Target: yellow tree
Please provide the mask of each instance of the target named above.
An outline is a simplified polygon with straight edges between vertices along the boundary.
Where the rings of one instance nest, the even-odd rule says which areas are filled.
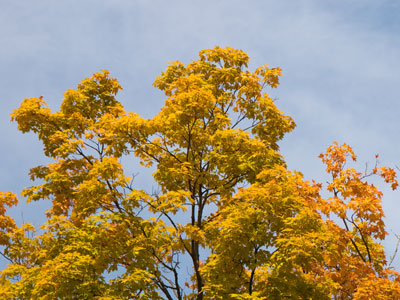
[[[400,299],[399,275],[388,268],[380,241],[385,237],[380,191],[365,180],[370,177],[344,166],[347,155],[356,158],[350,147],[335,144],[321,157],[333,179],[326,189],[334,195],[324,200],[320,195],[321,185],[304,181],[300,173],[287,170],[283,157],[279,152],[278,141],[295,127],[293,120],[278,109],[264,89],[277,87],[282,70],[265,65],[252,72],[247,69],[249,58],[243,51],[218,47],[199,52],[199,59],[187,65],[177,62],[170,63],[166,71],[154,81],[154,86],[165,92],[166,103],[154,118],[145,119],[134,113],[127,113],[115,97],[122,86],[105,70],[81,82],[75,90],[67,90],[59,111],[52,113],[42,98],[27,99],[11,114],[22,132],[34,132],[43,143],[45,154],[53,160],[49,165],[32,168],[29,176],[38,183],[21,193],[29,201],[48,200],[53,204],[46,213],[47,221],[39,230],[27,223],[19,227],[6,214],[6,208],[18,203],[13,193],[0,193],[0,241],[3,257],[9,261],[8,267],[0,272],[0,298],[7,299],[299,299]],[[121,161],[135,156],[143,167],[154,167],[153,177],[159,191],[150,193],[137,186],[134,178],[127,176]],[[379,174],[396,189],[397,185],[394,170],[377,166],[370,175]]]

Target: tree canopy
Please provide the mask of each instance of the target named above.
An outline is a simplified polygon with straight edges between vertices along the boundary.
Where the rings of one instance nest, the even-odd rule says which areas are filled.
[[[23,190],[22,195],[28,201],[51,201],[51,207],[46,213],[47,222],[38,229],[26,222],[20,226],[7,214],[7,208],[18,204],[16,193],[0,192],[0,236],[1,254],[9,265],[0,272],[0,299],[197,299],[328,299],[400,299],[400,275],[391,268],[381,242],[386,236],[381,191],[368,180],[378,175],[395,190],[398,186],[394,169],[377,165],[369,171],[358,171],[348,165],[357,158],[350,145],[334,143],[320,157],[331,179],[327,184],[306,181],[300,172],[288,170],[278,145],[279,141],[296,126],[294,121],[277,108],[267,91],[278,86],[281,69],[264,65],[254,71],[248,70],[249,55],[240,50],[216,47],[200,51],[199,58],[186,65],[178,61],[170,63],[165,71],[154,81],[154,86],[166,94],[165,104],[154,118],[146,119],[125,110],[116,97],[121,88],[120,84],[105,70],[81,81],[76,88],[65,92],[59,111],[52,113],[42,97],[25,99],[11,115],[21,132],[34,132],[42,142],[44,154],[53,160],[49,165],[32,168],[29,175],[36,184]],[[137,185],[134,176],[128,176],[121,159],[137,159],[144,168],[153,166],[155,191],[148,191]]]

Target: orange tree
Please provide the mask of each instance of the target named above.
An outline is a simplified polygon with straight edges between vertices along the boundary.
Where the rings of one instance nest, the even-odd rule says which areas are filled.
[[[357,159],[350,146],[333,144],[321,157],[332,180],[325,188],[331,196],[321,197],[322,185],[304,180],[301,173],[287,170],[277,142],[295,127],[294,121],[277,108],[265,89],[277,87],[282,70],[265,65],[252,72],[247,69],[249,58],[243,51],[218,47],[199,52],[199,59],[187,65],[177,62],[170,63],[166,71],[154,81],[154,86],[165,92],[166,103],[154,118],[145,119],[134,113],[127,113],[115,97],[122,86],[106,70],[80,82],[76,90],[67,90],[59,111],[51,112],[42,98],[25,99],[11,116],[22,132],[34,132],[43,143],[45,155],[53,160],[50,164],[30,169],[30,177],[37,183],[21,192],[28,201],[51,200],[51,207],[46,213],[47,221],[40,229],[26,223],[18,227],[5,210],[18,203],[17,197],[11,192],[0,194],[0,240],[2,255],[9,265],[0,272],[0,299],[283,299],[400,299],[399,274],[389,268],[381,242],[386,237],[381,200],[382,194],[374,185],[367,182],[368,176],[379,175],[396,189],[396,175],[391,168],[377,167],[367,174],[346,167],[346,159]],[[159,192],[150,193],[136,186],[135,179],[127,176],[120,158],[136,157],[143,167],[154,167],[153,177]]]

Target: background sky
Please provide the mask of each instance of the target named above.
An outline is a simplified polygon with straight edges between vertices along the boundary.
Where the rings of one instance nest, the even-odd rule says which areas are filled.
[[[380,153],[380,162],[393,167],[400,164],[399,140],[400,110],[400,2],[386,0],[332,1],[209,0],[193,1],[177,0],[66,0],[62,1],[46,0],[0,0],[0,190],[20,192],[22,188],[31,184],[28,175],[29,168],[49,162],[42,153],[42,147],[33,134],[20,134],[15,123],[10,123],[10,113],[26,98],[42,96],[53,110],[58,109],[66,89],[75,88],[79,81],[103,69],[108,69],[120,82],[124,89],[118,97],[127,110],[149,117],[155,115],[161,107],[165,98],[161,92],[152,87],[153,80],[166,68],[167,62],[178,60],[188,64],[202,49],[228,46],[246,51],[251,58],[250,69],[265,64],[282,67],[284,75],[278,88],[268,92],[276,99],[277,106],[296,121],[298,127],[280,143],[289,168],[301,171],[306,178],[324,182],[324,169],[317,156],[334,141],[350,144],[359,156],[359,165],[362,169],[366,163],[374,164],[374,155]],[[394,233],[400,234],[400,222],[398,216],[400,209],[400,191],[394,192],[383,185],[387,230],[391,235],[385,243],[390,255],[395,245]],[[34,203],[13,208],[10,213],[19,222],[28,221],[39,226],[43,221],[43,209],[49,206],[45,203]],[[138,182],[152,186],[145,174],[139,170]],[[400,266],[400,257],[394,265]]]

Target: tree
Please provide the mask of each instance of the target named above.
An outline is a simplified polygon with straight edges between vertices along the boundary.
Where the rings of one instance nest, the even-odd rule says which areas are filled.
[[[115,97],[122,86],[105,70],[81,82],[75,90],[67,90],[59,112],[52,113],[42,98],[26,99],[11,115],[22,132],[34,132],[43,143],[45,155],[52,159],[51,164],[30,169],[30,176],[37,184],[24,190],[22,194],[28,201],[51,200],[52,206],[46,213],[47,221],[39,230],[26,223],[19,227],[6,213],[6,208],[18,204],[16,194],[0,193],[0,243],[3,247],[2,255],[10,264],[0,274],[0,298],[5,299],[314,299],[400,299],[400,275],[389,267],[381,241],[386,237],[381,202],[382,192],[366,180],[377,174],[395,189],[397,185],[394,169],[376,166],[369,174],[345,167],[346,159],[357,159],[350,146],[334,143],[321,158],[332,178],[325,188],[319,183],[305,181],[300,173],[287,169],[277,143],[296,126],[294,121],[279,110],[264,89],[277,87],[282,70],[265,65],[251,72],[246,68],[250,57],[242,51],[218,47],[199,52],[199,59],[187,65],[177,62],[170,63],[166,71],[154,81],[154,86],[165,92],[167,98],[162,109],[154,118],[145,119],[134,113],[127,113]],[[121,159],[133,156],[140,160],[142,167],[155,167],[153,176],[159,190],[151,193],[135,186],[135,179],[126,175]],[[323,188],[333,196],[321,197]]]

